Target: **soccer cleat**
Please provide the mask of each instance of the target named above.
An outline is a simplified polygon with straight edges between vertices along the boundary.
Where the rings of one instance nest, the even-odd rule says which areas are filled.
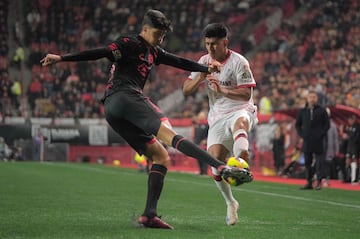
[[[307,184],[299,189],[303,190],[312,190],[313,188],[311,184]]]
[[[235,225],[238,221],[238,211],[239,205],[237,201],[235,199],[234,201],[227,205],[227,209],[226,224],[229,225]]]
[[[315,188],[313,189],[317,190],[321,190],[321,182],[318,182]]]
[[[218,168],[217,170],[218,172],[224,180],[231,184],[236,186],[244,183],[248,183],[252,181],[253,181],[253,177],[251,173],[248,169],[244,169],[236,167],[231,167],[224,165],[223,165],[219,167]]]
[[[138,222],[140,226],[147,228],[151,228],[168,229],[174,229],[174,227],[173,227],[162,220],[161,219],[161,218],[156,216],[152,218],[149,218],[145,216],[141,216],[138,218]]]

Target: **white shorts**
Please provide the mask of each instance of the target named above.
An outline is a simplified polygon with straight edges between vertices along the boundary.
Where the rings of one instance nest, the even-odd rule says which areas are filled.
[[[233,130],[236,122],[240,117],[244,117],[248,120],[249,124],[249,132],[256,125],[258,121],[257,116],[257,112],[245,110],[240,110],[235,112],[224,115],[221,119],[216,120],[210,127],[208,132],[207,145],[208,150],[212,145],[216,144],[220,144],[225,146],[230,152],[232,152],[234,140],[233,139]]]

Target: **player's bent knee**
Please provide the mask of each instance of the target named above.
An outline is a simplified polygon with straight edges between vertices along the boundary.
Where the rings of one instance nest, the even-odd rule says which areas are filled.
[[[235,124],[235,129],[241,129],[248,130],[249,126],[249,123],[247,118],[245,117],[242,117],[238,118]]]
[[[170,164],[170,158],[167,150],[164,146],[163,144],[162,144],[158,141],[157,141],[153,144],[149,145],[146,151],[146,155],[152,162],[153,163],[162,165],[166,167],[168,167]]]
[[[153,163],[162,165],[166,167],[168,167],[170,164],[170,159],[169,155],[167,151],[164,147],[158,147],[157,150],[153,151],[152,150],[151,158]]]
[[[155,164],[159,164],[165,167],[168,167],[170,164],[170,158],[168,154],[164,155],[155,155],[151,158],[153,158],[153,163]]]

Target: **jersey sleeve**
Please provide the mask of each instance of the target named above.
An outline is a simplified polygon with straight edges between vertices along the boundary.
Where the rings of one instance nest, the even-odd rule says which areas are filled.
[[[157,47],[158,55],[158,57],[155,63],[156,64],[163,64],[171,66],[188,71],[204,72],[208,72],[208,66],[206,65],[200,64],[197,62],[178,56],[170,53],[159,47]]]
[[[115,41],[111,43],[107,46],[111,52],[111,58],[109,58],[113,61],[118,61],[128,54],[128,52],[132,50],[134,44],[133,43],[132,39],[129,37],[120,37]]]
[[[253,74],[250,68],[249,62],[244,58],[239,58],[239,59],[236,65],[236,76],[237,86],[238,88],[247,87],[254,87],[256,86],[256,82],[253,76]]]
[[[108,48],[106,47],[100,47],[102,48],[97,48],[86,50],[79,52],[73,53],[69,53],[61,56],[61,60],[64,61],[84,61],[95,60],[106,57],[110,59],[111,55],[111,54]]]
[[[194,80],[200,73],[201,72],[197,72],[193,71],[194,72],[191,72],[187,79],[190,80]],[[204,56],[202,56],[198,61],[199,64],[206,65],[208,64],[205,60]]]
[[[126,37],[122,37],[106,46],[98,48],[91,49],[75,53],[71,53],[67,54],[61,56],[62,61],[81,61],[96,60],[105,57],[114,62],[120,60],[128,51],[132,49],[131,47],[131,43],[130,38]]]

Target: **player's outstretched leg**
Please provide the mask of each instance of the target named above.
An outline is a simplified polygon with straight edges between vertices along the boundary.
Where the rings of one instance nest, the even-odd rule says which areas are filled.
[[[251,182],[253,179],[252,175],[249,170],[233,167],[229,167],[225,165],[222,161],[220,161],[213,157],[205,151],[200,148],[192,142],[179,135],[175,135],[172,141],[172,146],[176,149],[188,156],[199,159],[216,168],[221,176],[228,182],[227,178],[231,177],[239,183],[237,185],[248,182]]]
[[[175,135],[172,141],[172,146],[184,154],[190,157],[192,157],[202,161],[213,167],[217,168],[222,165],[226,165],[221,161],[220,161],[213,157],[206,151],[202,149],[197,145],[189,140],[180,135]]]

